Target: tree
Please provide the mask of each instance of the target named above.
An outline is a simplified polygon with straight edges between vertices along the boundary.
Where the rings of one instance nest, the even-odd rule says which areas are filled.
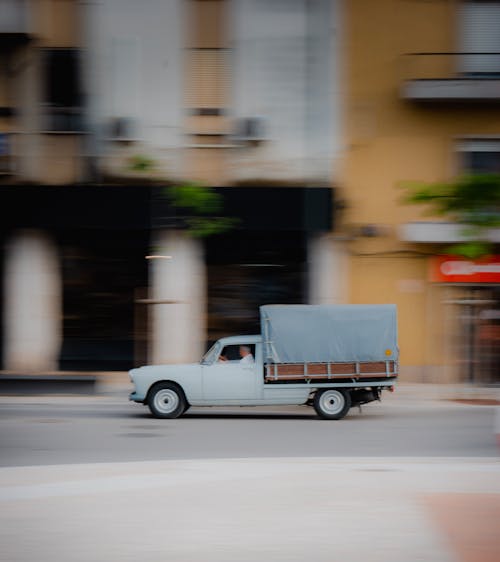
[[[235,218],[221,216],[222,206],[222,196],[210,188],[200,185],[192,183],[187,183],[180,185],[172,186],[166,189],[166,195],[175,209],[177,222],[192,236],[198,238],[204,238],[215,234],[219,234],[225,232],[233,227],[237,222]]]
[[[182,229],[191,236],[197,238],[205,238],[212,235],[222,233],[234,227],[238,221],[234,218],[221,216],[223,204],[222,196],[212,189],[203,185],[194,183],[172,184],[172,180],[156,178],[157,181],[169,184],[163,191],[163,196],[167,198],[175,212],[173,219],[174,227]],[[138,154],[128,158],[128,169],[136,173],[143,173],[151,179],[151,175],[156,169],[156,162],[150,157]]]
[[[492,253],[493,245],[488,238],[488,231],[493,228],[500,227],[500,174],[478,174],[462,176],[449,183],[434,183],[430,184],[414,183],[405,184],[408,193],[404,201],[415,204],[424,204],[429,206],[429,214],[444,216],[462,226],[462,233],[466,241],[448,247],[446,252],[469,258],[475,258]]]

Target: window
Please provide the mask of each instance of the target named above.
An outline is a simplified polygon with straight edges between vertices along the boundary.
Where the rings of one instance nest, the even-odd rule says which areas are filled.
[[[255,346],[250,344],[239,344],[237,345],[228,345],[223,348],[219,356],[218,361],[222,363],[226,362],[233,363],[246,362],[253,363],[255,356]],[[249,353],[251,357],[248,359]]]
[[[78,132],[82,130],[82,98],[80,68],[80,52],[75,49],[49,49],[44,51],[44,89],[43,102],[46,109],[45,116],[44,130],[55,132]]]
[[[496,139],[469,139],[461,141],[458,145],[458,150],[460,157],[460,170],[466,173],[500,173],[500,138]]]
[[[461,6],[459,14],[460,36],[460,51],[464,53],[477,53],[461,56],[460,72],[473,77],[500,77],[500,2],[494,1],[464,1]]]
[[[0,133],[0,175],[10,175],[13,170],[13,165],[11,151],[9,135],[6,133]]]
[[[190,110],[194,110],[201,114],[208,112],[212,114],[220,115],[228,104],[229,90],[229,51],[225,49],[210,49],[192,49],[188,50],[187,95],[187,105]]]
[[[189,31],[187,39],[188,46],[187,55],[187,94],[186,105],[191,114],[206,116],[223,115],[229,101],[230,52],[227,48],[227,33],[226,29],[228,14],[228,2],[221,0],[193,0],[189,5]]]

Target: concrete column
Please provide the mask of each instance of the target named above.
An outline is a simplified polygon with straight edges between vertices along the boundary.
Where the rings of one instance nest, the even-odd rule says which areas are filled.
[[[309,288],[308,303],[313,304],[338,304],[347,303],[348,299],[348,257],[342,241],[336,240],[329,234],[321,234],[310,238],[308,246],[308,261],[309,269],[308,274]]]
[[[170,259],[157,258],[150,261],[150,289],[152,328],[152,339],[150,349],[150,359],[153,364],[172,363],[183,363],[199,361],[204,352],[206,334],[205,326],[206,290],[204,254],[201,242],[177,231],[161,231],[156,235],[154,255],[171,256]]]
[[[4,369],[16,371],[52,371],[57,369],[62,336],[62,281],[56,248],[47,235],[39,231],[19,231],[6,246],[4,296]]]

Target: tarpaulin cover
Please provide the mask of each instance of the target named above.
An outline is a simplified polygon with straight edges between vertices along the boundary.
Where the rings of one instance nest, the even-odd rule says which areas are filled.
[[[381,361],[398,359],[397,334],[397,312],[396,305],[265,305],[260,307],[262,333],[264,344],[264,358],[266,362],[287,363]]]

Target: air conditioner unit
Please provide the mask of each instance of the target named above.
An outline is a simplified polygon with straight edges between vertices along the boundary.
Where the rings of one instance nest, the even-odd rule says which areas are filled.
[[[242,118],[237,120],[235,136],[236,140],[243,142],[254,143],[261,143],[264,139],[264,131],[265,127],[264,118],[260,117],[252,117],[250,118]]]
[[[136,140],[136,123],[132,118],[120,117],[110,119],[108,134],[108,138],[114,141],[131,142]]]

